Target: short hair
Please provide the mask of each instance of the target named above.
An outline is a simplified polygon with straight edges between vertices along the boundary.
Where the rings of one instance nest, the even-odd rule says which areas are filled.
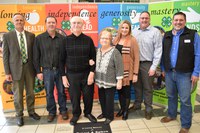
[[[109,33],[109,36],[107,36],[111,39],[110,40],[112,44],[112,35],[111,30],[108,29],[110,28],[104,28],[99,34],[99,41],[102,35],[104,31],[105,32]]]
[[[178,15],[182,15],[186,21],[186,14],[182,12],[178,12],[173,15],[173,20],[175,16]]]
[[[70,22],[71,24],[74,19],[78,19],[81,20],[82,25],[83,23],[83,19],[81,17],[77,16],[73,16],[70,20]]]
[[[18,15],[22,16],[22,17],[25,21],[25,17],[20,13],[15,13],[12,18],[14,21],[14,17]]]
[[[57,20],[56,17],[52,16],[47,16],[45,20],[45,24],[46,23],[48,18],[54,18],[57,24]]]
[[[147,13],[149,16],[150,18],[150,13],[147,11],[142,11],[140,15],[140,17],[143,13]]]

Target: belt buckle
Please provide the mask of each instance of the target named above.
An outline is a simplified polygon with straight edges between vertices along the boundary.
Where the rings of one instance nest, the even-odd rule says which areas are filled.
[[[172,68],[171,70],[172,72],[176,72],[175,68]]]
[[[56,70],[56,67],[52,67],[52,70]]]

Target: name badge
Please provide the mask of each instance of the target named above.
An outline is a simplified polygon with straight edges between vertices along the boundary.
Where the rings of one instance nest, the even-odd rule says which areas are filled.
[[[184,43],[191,43],[191,40],[190,39],[186,39],[185,38]]]

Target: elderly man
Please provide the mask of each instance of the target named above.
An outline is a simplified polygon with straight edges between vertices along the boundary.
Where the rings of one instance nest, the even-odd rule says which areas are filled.
[[[88,36],[82,33],[83,21],[80,17],[76,16],[75,16],[70,20],[71,26],[71,30],[72,34],[67,37],[65,46],[63,49],[63,53],[61,63],[61,67],[63,83],[65,87],[69,88],[69,92],[72,104],[72,109],[73,116],[69,123],[74,126],[77,122],[81,113],[80,101],[81,97],[81,93],[83,94],[84,110],[84,116],[88,118],[91,122],[95,122],[97,121],[95,117],[91,114],[93,104],[94,84],[94,77],[95,63],[92,65],[89,64],[89,60],[91,60],[95,61],[96,59],[96,53],[94,44],[92,39]],[[66,69],[65,71],[65,67],[66,65]]]

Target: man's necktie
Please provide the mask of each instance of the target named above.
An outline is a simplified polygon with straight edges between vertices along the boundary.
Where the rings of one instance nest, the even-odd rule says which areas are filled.
[[[20,49],[22,58],[22,62],[25,63],[27,62],[27,58],[25,46],[23,35],[24,34],[20,33]]]

